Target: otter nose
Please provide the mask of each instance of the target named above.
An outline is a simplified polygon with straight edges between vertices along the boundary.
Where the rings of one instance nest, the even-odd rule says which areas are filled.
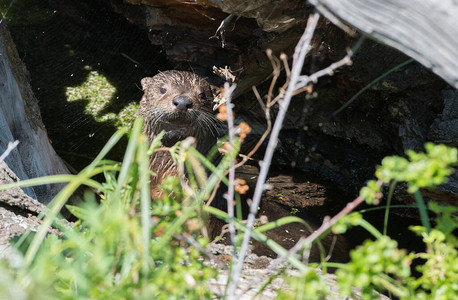
[[[193,106],[192,100],[185,96],[181,96],[174,98],[172,102],[174,106],[175,104],[176,109],[185,111],[188,109],[192,108]]]

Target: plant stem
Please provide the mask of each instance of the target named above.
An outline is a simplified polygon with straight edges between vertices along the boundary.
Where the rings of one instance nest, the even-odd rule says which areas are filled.
[[[359,225],[365,229],[370,233],[377,239],[378,239],[382,237],[382,233],[375,228],[374,226],[364,219],[362,219],[359,221]]]
[[[150,180],[149,157],[147,153],[148,147],[148,142],[147,138],[144,134],[140,134],[138,138],[138,147],[137,162],[139,165],[139,179],[141,199],[141,213],[142,235],[142,267],[144,278],[147,278],[148,271],[150,266],[149,261],[150,261],[149,248],[151,236],[151,203],[150,186],[149,182]]]
[[[396,180],[393,180],[390,185],[388,196],[387,203],[385,210],[384,220],[383,235],[387,235],[387,231],[389,214],[390,209],[391,205],[391,202],[394,191],[394,189],[396,185]]]
[[[426,206],[422,196],[418,189],[414,194],[417,204],[420,215],[421,220],[422,224],[426,229],[426,230],[428,234],[431,230],[431,226]]]
[[[230,161],[229,171],[228,178],[229,176],[229,181],[227,197],[227,210],[229,218],[229,229],[231,240],[233,247],[233,263],[236,263],[236,251],[235,242],[236,240],[234,222],[234,195],[235,173],[235,169],[234,160]],[[236,86],[235,84],[231,86],[226,82],[224,86],[224,97],[226,100],[227,114],[227,118],[229,137],[229,141],[232,149],[235,145],[234,144],[235,131],[234,124],[234,118],[232,109],[231,96]]]
[[[77,175],[74,180],[69,183],[66,187],[58,193],[49,206],[50,208],[37,233],[34,237],[25,255],[24,264],[27,268],[31,265],[39,248],[56,216],[77,188],[84,182],[93,176],[92,172],[98,164],[121,138],[126,133],[127,129],[120,129],[113,135],[92,163]],[[28,269],[25,267],[24,271]]]

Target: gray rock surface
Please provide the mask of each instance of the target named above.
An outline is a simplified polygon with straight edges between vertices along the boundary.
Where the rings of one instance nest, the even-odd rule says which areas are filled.
[[[282,289],[289,289],[289,288],[283,276],[279,274],[279,270],[287,266],[285,259],[274,259],[264,256],[259,256],[249,253],[246,258],[239,284],[236,291],[236,295],[237,299],[244,300],[256,299],[257,300],[265,300],[276,299],[277,295],[277,290]],[[211,243],[206,248],[212,256],[210,263],[212,266],[220,270],[218,277],[209,281],[209,288],[215,295],[216,299],[222,299],[224,295],[229,276],[228,265],[231,256],[233,252],[232,246]],[[316,272],[328,284],[330,296],[325,298],[338,300],[349,299],[339,296],[335,275],[330,273],[322,274],[321,270],[317,267]],[[301,276],[299,271],[290,269],[286,271],[287,276]],[[261,287],[269,281],[271,282],[258,294]],[[355,290],[356,298],[349,298],[352,299],[361,299],[357,290]],[[383,295],[379,295],[378,299],[384,300],[389,298]]]

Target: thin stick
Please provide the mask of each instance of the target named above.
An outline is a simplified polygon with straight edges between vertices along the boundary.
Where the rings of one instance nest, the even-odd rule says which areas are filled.
[[[326,218],[321,226],[310,235],[305,238],[301,240],[292,248],[289,251],[290,254],[294,254],[298,252],[305,245],[311,245],[311,243],[321,235],[331,228],[339,219],[346,215],[347,215],[363,202],[364,202],[364,198],[359,196],[347,204],[345,208],[343,208],[340,212],[330,219]],[[379,180],[377,183],[378,187],[382,185],[382,182]]]
[[[18,139],[13,142],[9,142],[7,148],[4,152],[0,157],[0,163],[4,161],[4,160],[16,147],[19,143]]]
[[[272,65],[273,71],[273,78],[270,85],[267,97],[266,104],[264,104],[258,91],[257,90],[256,86],[252,86],[252,89],[259,103],[263,109],[265,113],[265,118],[267,123],[267,127],[263,134],[256,144],[248,154],[242,157],[242,161],[235,165],[235,168],[238,168],[245,164],[258,150],[271,131],[272,127],[271,119],[270,114],[270,110],[273,104],[272,97],[274,87],[280,75],[281,69],[280,61],[272,55],[272,52],[269,48],[266,53]],[[284,54],[281,55],[285,56]]]
[[[233,259],[236,259],[235,235],[234,216],[234,207],[233,203],[234,199],[235,168],[234,164],[234,160],[231,160],[229,168],[229,183],[227,197],[227,208],[229,219],[229,230],[234,253],[233,254]],[[235,83],[231,86],[226,82],[224,86],[224,97],[226,101],[228,130],[229,136],[229,141],[232,149],[234,146],[234,139],[235,135],[234,120],[231,99],[232,94],[236,87]]]
[[[265,182],[274,151],[277,145],[279,133],[289,105],[304,62],[305,57],[309,50],[312,37],[319,18],[319,13],[315,13],[309,17],[307,27],[296,47],[293,59],[293,65],[291,73],[291,82],[286,91],[284,100],[280,102],[279,112],[272,130],[270,139],[265,154],[264,160],[260,162],[260,172],[254,194],[253,200],[251,204],[245,233],[237,263],[234,267],[231,273],[231,279],[228,285],[227,292],[227,299],[231,300],[235,298],[235,292],[240,276],[243,264],[249,245],[250,237],[260,200],[265,187]]]
[[[311,40],[319,18],[319,14],[315,13],[309,17],[307,27],[297,45],[295,51],[293,58],[293,64],[290,72],[284,97],[276,97],[272,102],[279,100],[279,112],[276,118],[265,154],[263,161],[260,161],[260,173],[257,182],[247,221],[246,229],[237,264],[233,269],[231,273],[231,280],[227,289],[227,299],[234,299],[235,295],[235,291],[242,269],[244,258],[247,252],[255,218],[262,194],[265,188],[265,183],[272,158],[274,152],[278,141],[278,137],[291,100],[298,90],[302,89],[312,82],[316,82],[320,77],[333,74],[335,69],[345,65],[351,64],[351,57],[363,42],[364,38],[360,38],[352,49],[350,49],[345,57],[325,68],[309,76],[304,75],[300,75],[304,62],[306,54],[309,53]],[[343,211],[325,223],[316,231],[306,238],[300,241],[300,248],[290,249],[294,251],[299,251],[305,243],[310,243],[331,227],[340,218],[351,211],[364,200],[359,197],[349,204]]]

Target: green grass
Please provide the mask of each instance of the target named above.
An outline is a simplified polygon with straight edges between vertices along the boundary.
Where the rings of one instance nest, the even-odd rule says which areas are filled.
[[[171,151],[188,166],[187,171],[192,173],[201,168],[211,169],[212,173],[204,185],[191,174],[189,182],[190,189],[183,189],[180,178],[167,178],[163,184],[165,196],[160,200],[151,200],[149,182],[149,156],[160,144],[161,135],[149,145],[147,138],[142,132],[142,120],[138,119],[131,130],[122,129],[114,134],[93,162],[76,175],[63,175],[32,179],[0,186],[0,190],[14,187],[56,182],[69,182],[51,203],[45,215],[38,216],[42,221],[38,233],[29,232],[19,238],[15,245],[21,253],[14,259],[0,261],[0,298],[7,299],[209,299],[213,297],[207,285],[208,280],[217,276],[218,270],[211,268],[205,261],[203,250],[209,241],[203,234],[207,212],[228,222],[228,214],[212,207],[202,206],[219,180],[225,181],[224,174],[237,154],[239,143],[215,165],[186,143],[178,143]],[[457,207],[442,207],[433,203],[428,207],[436,213],[435,227],[418,226],[411,229],[423,237],[426,250],[422,253],[410,253],[399,248],[394,240],[381,233],[358,213],[346,214],[334,227],[334,231],[343,232],[352,226],[361,226],[374,236],[351,252],[351,260],[348,264],[327,263],[324,258],[320,266],[337,268],[337,280],[340,296],[353,296],[353,287],[359,287],[364,299],[374,299],[376,290],[388,292],[401,299],[431,299],[454,296],[458,289],[458,264],[457,251],[458,241],[453,233],[458,229]],[[398,182],[407,181],[411,193],[417,193],[421,187],[430,187],[445,181],[457,159],[456,149],[443,146],[426,145],[427,153],[409,153],[409,159],[393,157],[384,159],[376,174],[386,185],[394,179]],[[292,215],[255,228],[252,232],[252,237],[268,246],[280,256],[285,257],[289,267],[299,270],[301,276],[285,278],[291,288],[279,291],[278,299],[317,299],[328,294],[328,284],[315,270],[316,264],[306,264],[301,259],[304,247],[294,254],[266,236],[264,232],[294,222],[306,224],[303,220]],[[59,212],[74,192],[83,185],[91,188],[85,194],[84,201],[76,206],[66,206],[79,219],[72,228],[59,222]],[[127,133],[129,138],[122,163],[107,160],[106,156]],[[360,194],[372,202],[378,197],[379,186],[370,181]],[[238,231],[235,244],[239,245],[246,230],[245,224],[235,217],[234,224]],[[421,276],[412,276],[411,263],[418,258],[425,260],[418,268]],[[59,229],[62,235],[48,234],[48,228],[52,225]],[[95,181],[94,176],[101,176],[103,180]],[[286,269],[280,268],[279,275]]]
[[[148,299],[167,299],[181,296],[191,299],[209,298],[211,294],[205,286],[208,279],[216,276],[216,271],[205,265],[199,250],[191,246],[190,241],[204,247],[208,240],[200,235],[201,222],[197,215],[196,204],[186,208],[182,207],[178,199],[167,198],[162,201],[151,201],[149,194],[148,140],[141,132],[142,122],[136,122],[122,164],[102,159],[127,131],[123,129],[116,133],[94,161],[77,175],[67,175],[63,178],[51,177],[49,181],[58,181],[69,180],[69,184],[59,193],[51,204],[49,212],[44,216],[42,225],[36,234],[27,233],[18,243],[24,251],[22,263],[16,271],[12,266],[4,267],[2,271],[19,286],[25,298],[44,299],[128,299],[134,297]],[[62,238],[47,234],[47,227],[55,222],[58,213],[70,196],[82,183],[96,189],[102,203],[97,204],[94,192],[86,192],[85,202],[78,206],[68,206],[79,219],[74,228],[59,227],[63,234]],[[90,179],[97,174],[103,174],[106,182],[96,183]],[[191,229],[186,223],[195,219],[200,226]],[[37,183],[32,180],[22,182],[21,186]],[[0,290],[8,291],[8,287],[0,283]],[[178,188],[180,184],[174,183],[173,188]],[[2,185],[2,189],[10,187]]]

